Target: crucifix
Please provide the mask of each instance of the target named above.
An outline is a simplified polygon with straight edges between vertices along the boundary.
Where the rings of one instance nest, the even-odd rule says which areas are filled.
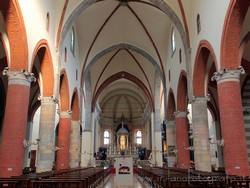
[[[156,149],[158,148],[154,147],[155,148],[151,151],[154,153],[154,165],[157,166],[156,157],[156,153],[161,151]]]

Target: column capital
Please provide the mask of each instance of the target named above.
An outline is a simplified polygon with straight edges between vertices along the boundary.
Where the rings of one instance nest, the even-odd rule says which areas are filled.
[[[210,94],[207,95],[203,97],[201,96],[193,96],[191,100],[190,98],[188,101],[190,105],[191,104],[197,102],[206,102],[210,101]]]
[[[214,76],[210,79],[213,81],[221,82],[227,80],[235,81],[239,81],[239,79],[241,74],[245,74],[245,71],[243,67],[241,66],[238,67],[238,68],[234,70],[228,69],[225,68],[220,70],[220,71],[214,73]]]
[[[70,110],[64,111],[60,111],[58,108],[57,112],[60,118],[71,118],[72,116],[72,111]]]
[[[5,67],[3,71],[3,75],[9,76],[8,77],[8,84],[11,85],[9,84],[14,84],[30,86],[31,81],[32,82],[35,82],[36,81],[36,77],[35,79],[34,74],[27,71],[26,70],[14,71],[9,70],[9,67]]]
[[[38,101],[39,99],[40,101],[46,103],[47,101],[47,103],[51,102],[55,102],[53,103],[58,104],[59,100],[53,96],[43,96],[41,93],[38,97]]]
[[[175,111],[174,114],[175,118],[182,118],[187,117],[187,116],[189,113],[189,111]]]

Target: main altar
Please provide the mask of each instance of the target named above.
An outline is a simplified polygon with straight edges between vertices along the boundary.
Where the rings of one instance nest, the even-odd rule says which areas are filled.
[[[125,118],[122,113],[121,118],[114,123],[115,129],[113,130],[112,139],[112,143],[106,144],[100,149],[99,150],[99,154],[102,156],[98,158],[104,160],[110,165],[113,166],[114,164],[115,158],[132,158],[133,164],[134,165],[136,165],[138,159],[144,160],[146,156],[146,148],[143,148],[141,143],[136,143],[136,141],[134,138],[132,126],[130,125],[131,123],[127,120]]]
[[[126,158],[131,157],[133,162],[133,165],[136,165],[136,163],[139,157],[140,147],[136,146],[134,146],[130,145],[129,147],[123,148],[115,146],[109,146],[107,149],[107,160],[108,160],[110,165],[113,166],[115,161],[115,158],[119,158],[121,157]]]

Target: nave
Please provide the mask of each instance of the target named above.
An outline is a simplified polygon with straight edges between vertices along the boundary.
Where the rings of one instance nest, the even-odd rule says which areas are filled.
[[[150,188],[148,187],[157,188],[199,188],[241,188],[250,187],[250,178],[246,176],[226,175],[224,171],[204,172],[193,169],[186,169],[166,167],[160,167],[137,166],[133,171],[134,173],[130,171],[121,171],[120,169],[116,172],[111,167],[92,167],[69,169],[59,170],[55,170],[39,173],[34,173],[24,174],[20,176],[13,176],[10,178],[6,178],[0,177],[0,188],[4,187],[15,188]],[[132,175],[132,180],[128,177]]]
[[[139,176],[138,178],[137,174],[134,174],[133,181],[133,186],[124,186],[126,185],[120,186],[116,186],[115,178],[115,174],[110,174],[110,176],[107,180],[107,181],[100,185],[98,188],[146,188],[150,186],[148,186],[139,180]]]

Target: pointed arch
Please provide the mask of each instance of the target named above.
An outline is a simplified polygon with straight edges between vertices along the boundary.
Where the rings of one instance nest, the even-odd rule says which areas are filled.
[[[241,32],[245,17],[249,7],[250,3],[250,1],[232,0],[231,1],[225,19],[221,43],[221,69],[227,68],[234,69],[238,68],[241,62],[239,61],[242,60],[238,58],[238,49],[240,45],[240,42]]]
[[[59,91],[60,97],[60,110],[62,111],[66,111],[70,109],[69,103],[70,105],[69,99],[70,101],[69,96],[69,87],[67,74],[65,69],[63,69],[62,71],[61,69],[60,78],[60,87]]]
[[[22,70],[20,69],[28,70],[28,48],[26,31],[22,13],[18,0],[6,0],[0,2],[0,10],[2,13],[5,21],[6,29],[10,46],[10,60],[11,64],[9,65],[11,70]]]
[[[35,59],[37,56],[40,62],[40,69],[42,77],[42,87],[41,91],[44,96],[51,96],[53,95],[54,83],[54,71],[51,54],[49,46],[47,41],[43,39],[39,41],[34,50],[32,57],[32,67],[34,67]]]
[[[129,73],[124,71],[117,72],[119,73],[114,74],[105,80],[101,85],[97,91],[94,95],[92,102],[91,108],[93,112],[97,100],[102,91],[110,84],[115,81],[121,79],[125,79],[129,80],[134,83],[136,84],[143,90],[147,97],[148,98],[152,113],[154,110],[154,102],[153,98],[150,93],[149,91],[142,81],[135,76]]]
[[[205,81],[206,77],[206,71],[209,56],[210,56],[211,54],[217,70],[217,62],[215,54],[213,49],[211,45],[208,41],[204,40],[202,40],[199,45],[198,48],[196,55],[194,68],[193,83],[194,81],[193,85],[194,95],[197,96],[205,96],[205,90],[208,89],[204,87],[206,87]]]
[[[5,66],[9,67],[10,65],[10,61],[8,52],[6,44],[3,37],[1,33],[0,34],[0,45],[2,45],[5,53],[5,60],[3,60],[7,63],[1,63],[0,66],[0,70],[3,70]]]
[[[179,78],[178,84],[177,97],[177,110],[182,111],[186,111],[187,109],[187,77],[186,72],[182,70],[180,75]]]
[[[71,109],[73,113],[72,114],[72,120],[77,121],[78,121],[80,117],[80,113],[79,102],[78,91],[76,87],[74,90],[72,99],[71,104]]]
[[[170,121],[174,121],[174,112],[176,111],[176,107],[174,94],[172,88],[169,89],[168,97],[168,101],[167,114],[167,120]]]

